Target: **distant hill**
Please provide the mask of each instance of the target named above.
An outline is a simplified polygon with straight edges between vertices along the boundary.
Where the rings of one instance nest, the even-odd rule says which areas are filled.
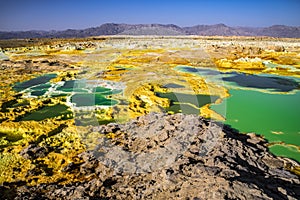
[[[185,31],[180,27],[172,24],[165,25],[159,24],[140,24],[138,25],[128,25],[126,30],[117,34],[124,35],[186,35]]]
[[[129,24],[123,24],[107,23],[97,27],[78,30],[73,29],[69,29],[62,31],[18,31],[6,32],[0,31],[0,39],[31,38],[72,38],[96,36],[105,35],[190,35],[213,36],[262,36],[279,37],[296,38],[300,38],[300,27],[296,27],[280,25],[276,25],[268,27],[261,28],[245,27],[231,27],[224,24],[206,25],[198,25],[190,27],[181,27],[171,24],[166,25],[160,24],[137,24],[133,25]]]
[[[186,34],[193,35],[213,36],[217,35],[220,36],[252,36],[257,35],[250,31],[244,30],[239,28],[235,28],[227,26],[224,24],[218,24],[214,25],[200,25],[189,27],[182,28],[185,30]]]
[[[282,37],[299,38],[300,36],[300,27],[295,27],[280,25],[274,25],[274,26],[263,28],[259,30],[257,34],[260,35],[276,37]]]

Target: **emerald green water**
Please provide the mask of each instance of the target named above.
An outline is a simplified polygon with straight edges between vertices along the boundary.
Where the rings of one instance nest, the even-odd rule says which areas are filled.
[[[272,94],[251,90],[245,90],[231,89],[230,92],[231,96],[220,105],[212,105],[211,108],[216,111],[223,106],[222,104],[226,104],[226,119],[225,123],[230,125],[235,128],[244,133],[253,132],[263,135],[269,142],[283,142],[286,144],[300,146],[300,142],[299,138],[300,134],[300,108],[299,104],[300,100],[300,94],[299,90],[296,94]],[[291,148],[274,146],[269,149],[273,152],[278,155],[289,157],[300,161],[300,153],[295,147]]]
[[[44,95],[47,91],[48,90],[40,90],[38,91],[33,91],[32,90],[31,95],[36,96],[40,96]]]
[[[277,155],[291,158],[300,162],[300,142],[299,138],[300,134],[300,78],[266,74],[248,74],[235,72],[223,73],[215,69],[199,67],[185,66],[176,66],[174,70],[199,76],[224,87],[228,89],[231,96],[223,100],[221,104],[216,105],[212,104],[210,107],[217,112],[225,117],[225,124],[227,124],[243,133],[253,132],[261,135],[270,142],[270,151]],[[293,66],[288,67],[293,69]]]
[[[34,78],[28,81],[18,83],[13,87],[17,91],[24,91],[28,93],[32,96],[39,97],[43,96],[45,97],[49,97],[49,91],[51,97],[71,96],[71,103],[75,103],[76,106],[94,106],[99,105],[108,106],[117,105],[118,101],[106,97],[111,95],[120,93],[123,91],[120,89],[114,89],[103,87],[97,85],[97,81],[90,81],[91,85],[85,80],[73,80],[65,81],[61,84],[56,87],[48,81],[57,76],[56,74],[46,74],[46,75]]]
[[[298,148],[294,146],[279,144],[281,145],[274,144],[276,145],[273,145],[269,148],[271,152],[272,152],[277,155],[280,156],[292,158],[298,161],[299,163],[300,159],[300,154],[298,149],[296,149]]]
[[[104,96],[100,94],[91,94],[85,93],[83,94],[76,94],[72,95],[71,100],[72,103],[75,103],[77,107],[86,106],[93,106],[97,105],[110,106],[114,105],[118,103],[118,101],[111,99],[109,99]]]
[[[95,89],[94,87],[94,92],[99,93],[105,93],[111,91],[111,89],[102,87],[96,87]]]

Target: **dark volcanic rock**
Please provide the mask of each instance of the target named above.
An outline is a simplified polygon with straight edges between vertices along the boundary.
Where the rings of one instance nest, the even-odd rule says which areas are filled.
[[[78,166],[69,166],[71,172],[73,167],[78,168],[82,178],[82,182],[73,182],[67,185],[45,184],[31,187],[27,186],[12,187],[17,199],[147,199],[300,199],[300,182],[299,177],[284,169],[286,165],[299,165],[290,159],[277,158],[268,152],[265,140],[253,134],[243,135],[228,127],[204,119],[198,116],[178,114],[173,115],[159,114],[152,113],[124,124],[111,124],[94,127],[92,132],[98,132],[100,136],[107,133],[110,137],[98,137],[96,148],[78,155],[84,161]],[[0,194],[4,189],[9,189],[9,185],[0,188]]]

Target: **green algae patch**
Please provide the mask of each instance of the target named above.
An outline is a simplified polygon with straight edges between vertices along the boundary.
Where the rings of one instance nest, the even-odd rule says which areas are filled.
[[[39,109],[30,113],[25,115],[21,120],[22,121],[28,121],[32,120],[39,121],[49,118],[55,118],[59,117],[61,119],[69,119],[73,117],[73,113],[72,112],[69,108],[68,106],[61,104],[57,104],[53,106],[46,106]]]

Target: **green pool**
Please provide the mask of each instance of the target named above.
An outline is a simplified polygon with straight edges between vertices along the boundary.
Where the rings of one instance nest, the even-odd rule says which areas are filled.
[[[75,103],[76,107],[89,106],[94,106],[98,105],[103,106],[110,106],[114,105],[118,103],[118,101],[111,99],[109,99],[104,96],[100,94],[92,94],[85,93],[81,94],[75,94],[71,96],[71,102],[74,103]]]
[[[20,120],[23,121],[28,121],[32,120],[39,121],[50,118],[59,117],[61,117],[61,119],[69,119],[73,117],[73,113],[69,108],[68,106],[61,104],[57,104],[52,106],[47,106],[40,108],[37,110],[27,114]]]
[[[177,92],[171,93],[163,93],[157,92],[156,95],[163,98],[167,98],[170,99],[171,103],[170,107],[166,108],[166,111],[171,111],[175,113],[177,113],[181,112],[187,114],[194,114],[199,115],[201,107],[207,104],[214,103],[219,97],[220,96],[200,95],[196,95],[180,93],[175,93]]]
[[[19,92],[28,88],[35,86],[36,89],[40,89],[41,87],[48,88],[48,85],[50,88],[50,84],[48,82],[52,79],[57,77],[57,74],[44,74],[46,75],[39,76],[30,80],[18,83],[13,87],[13,89]]]
[[[285,147],[283,152],[283,148],[275,147],[270,149],[276,154],[291,157],[297,160],[300,160],[300,153],[295,146],[300,146],[300,142],[299,138],[300,134],[300,108],[299,104],[300,100],[300,92],[293,94],[272,94],[249,90],[230,90],[231,97],[219,105],[212,105],[211,108],[218,112],[218,108],[224,105],[221,105],[226,103],[226,123],[244,133],[253,132],[263,135],[270,143],[278,143],[283,142]],[[294,148],[290,147],[294,145]]]
[[[287,77],[264,74],[255,75],[240,73],[222,73],[215,70],[198,67],[182,66],[177,66],[175,70],[200,76],[217,84],[221,84],[228,89],[231,96],[227,98],[220,104],[216,105],[212,104],[210,107],[217,112],[223,115],[226,119],[224,123],[244,133],[254,132],[263,136],[270,142],[270,151],[277,155],[291,158],[300,162],[300,111],[300,100],[299,79],[292,77]],[[224,112],[224,107],[227,110]]]

